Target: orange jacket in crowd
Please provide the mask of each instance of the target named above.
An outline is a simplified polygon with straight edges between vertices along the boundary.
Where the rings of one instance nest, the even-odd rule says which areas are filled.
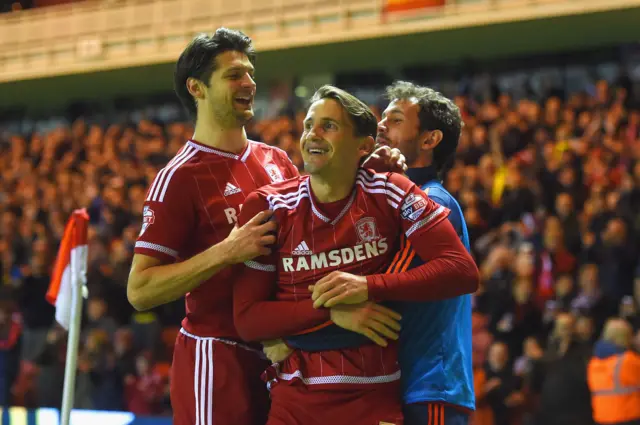
[[[640,420],[640,354],[630,351],[606,341],[598,341],[594,350],[594,354],[588,366],[588,383],[591,391],[594,420],[600,424],[622,424]]]

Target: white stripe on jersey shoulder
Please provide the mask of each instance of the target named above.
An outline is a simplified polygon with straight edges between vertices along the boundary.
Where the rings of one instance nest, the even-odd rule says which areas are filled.
[[[190,146],[185,146],[156,176],[147,196],[146,201],[150,201],[163,202],[166,191],[173,176],[176,170],[192,158],[198,153],[198,150]]]
[[[392,192],[383,188],[372,188],[366,185],[367,184],[363,180],[357,179],[356,184],[360,186],[364,192],[374,194],[383,194],[387,195],[387,203],[397,210],[398,204],[397,202],[401,202],[401,199],[399,198]],[[394,199],[398,199],[396,203]]]
[[[284,194],[276,193],[268,195],[267,199],[270,203],[272,200],[277,201],[288,202],[291,198],[295,198],[303,191],[308,192],[308,180],[305,180],[299,185],[297,190]]]
[[[172,249],[161,245],[143,241],[137,241],[135,244],[135,248],[141,248],[148,249],[163,253],[175,258],[179,257],[178,256],[178,252]]]
[[[275,210],[281,208],[293,209],[299,205],[300,201],[304,198],[309,198],[309,180],[305,179],[299,186],[297,191],[284,194],[273,194],[267,196],[267,202],[269,203],[270,209]]]
[[[246,149],[242,156],[240,157],[240,161],[244,163],[252,152],[252,147],[254,142],[250,141],[248,141],[248,144]]]
[[[403,197],[406,195],[406,191],[400,188],[396,185],[388,181],[388,174],[376,173],[372,173],[370,170],[360,169],[357,175],[361,176],[370,182],[375,182],[380,180],[384,181],[387,188],[393,190],[398,196]]]
[[[385,193],[397,202],[401,202],[402,198],[396,194],[398,193],[396,192],[385,188],[387,185],[385,181],[377,180],[372,182],[368,181],[361,176],[356,177],[356,183],[358,184],[369,193]],[[378,187],[381,189],[374,189]]]
[[[244,163],[252,151],[252,143],[250,140],[244,152],[241,156],[228,152],[223,151],[213,148],[201,145],[189,140],[186,144],[198,150],[203,152],[215,154],[223,157],[236,160],[240,160]]]
[[[270,204],[270,208],[273,212],[274,211],[281,208],[285,208],[289,210],[296,208],[304,198],[309,198],[309,194],[307,193],[302,193],[299,197],[294,200],[296,202],[290,203],[286,203],[280,202],[272,204]]]
[[[440,215],[446,211],[446,208],[440,205],[436,210],[432,212],[426,217],[418,222],[414,223],[405,233],[407,237],[414,233],[421,228],[430,223]]]

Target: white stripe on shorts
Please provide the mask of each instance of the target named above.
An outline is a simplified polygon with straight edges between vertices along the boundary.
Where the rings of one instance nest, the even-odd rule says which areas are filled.
[[[212,404],[213,392],[213,340],[196,340],[195,364],[194,373],[195,416],[196,420],[195,425],[213,425],[213,408]]]

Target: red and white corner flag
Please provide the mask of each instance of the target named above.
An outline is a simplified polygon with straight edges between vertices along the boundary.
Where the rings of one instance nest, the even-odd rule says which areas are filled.
[[[68,331],[73,321],[72,313],[74,286],[79,285],[82,289],[86,283],[87,257],[88,250],[87,241],[87,233],[89,217],[85,208],[73,212],[66,226],[63,238],[59,248],[49,288],[45,298],[56,307],[55,319]],[[82,314],[80,311],[73,314]]]

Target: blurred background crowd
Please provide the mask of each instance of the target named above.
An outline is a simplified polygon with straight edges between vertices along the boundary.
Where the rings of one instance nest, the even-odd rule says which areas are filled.
[[[607,318],[615,316],[625,317],[637,333],[640,328],[640,261],[640,110],[629,80],[621,79],[611,83],[595,80],[593,86],[567,97],[553,93],[541,100],[517,99],[497,90],[490,100],[481,102],[464,93],[454,97],[465,119],[456,165],[447,173],[445,184],[461,203],[469,228],[474,254],[482,273],[482,287],[474,297],[474,361],[477,366],[478,407],[489,407],[497,425],[541,411],[558,418],[556,410],[577,409],[589,418],[591,410],[586,379],[586,362]],[[172,343],[184,310],[181,301],[144,313],[134,312],[126,300],[126,282],[135,240],[139,230],[144,192],[158,170],[173,156],[192,132],[177,104],[168,103],[156,109],[155,118],[101,125],[79,118],[66,125],[56,125],[51,130],[3,136],[0,146],[0,261],[2,297],[0,324],[5,335],[17,334],[12,343],[2,346],[3,396],[24,405],[59,406],[64,359],[64,334],[53,322],[54,309],[44,301],[52,264],[69,213],[78,206],[87,206],[91,219],[89,234],[89,292],[80,355],[76,406],[96,409],[129,410],[142,414],[168,413],[168,377]],[[285,106],[283,115],[254,121],[248,128],[250,138],[282,147],[301,168],[298,140],[303,113]],[[511,390],[488,398],[484,389],[496,385],[496,379]],[[378,114],[384,102],[371,105]],[[640,347],[640,332],[634,343]],[[167,122],[156,118],[164,113]]]
[[[479,425],[528,424],[592,424],[591,394],[587,382],[587,365],[608,318],[617,317],[626,320],[634,331],[618,343],[626,349],[640,349],[640,61],[638,53],[619,59],[587,63],[589,54],[577,54],[584,62],[567,64],[565,55],[545,59],[543,72],[539,58],[531,58],[516,71],[490,72],[461,67],[455,73],[413,68],[401,77],[432,86],[451,97],[463,112],[464,124],[456,162],[443,182],[463,208],[482,281],[473,303],[474,367],[478,409],[473,422]],[[0,119],[0,403],[13,405],[60,407],[64,372],[66,333],[54,322],[54,309],[45,300],[53,261],[69,214],[74,208],[87,207],[90,217],[88,287],[79,355],[75,407],[102,410],[126,410],[143,415],[169,415],[168,379],[174,339],[184,312],[182,300],[147,312],[135,312],[127,302],[126,285],[146,189],[156,174],[192,134],[193,128],[173,94],[150,98],[121,99],[112,105],[77,104],[62,113],[38,117],[10,113]],[[299,144],[305,101],[314,88],[276,82],[269,87],[258,87],[255,120],[246,128],[251,139],[283,148],[302,171]],[[393,80],[388,74],[353,74],[336,78],[335,84],[353,92],[371,105],[377,116],[386,105],[381,96],[384,86]],[[31,7],[36,2],[0,2],[4,8]]]

